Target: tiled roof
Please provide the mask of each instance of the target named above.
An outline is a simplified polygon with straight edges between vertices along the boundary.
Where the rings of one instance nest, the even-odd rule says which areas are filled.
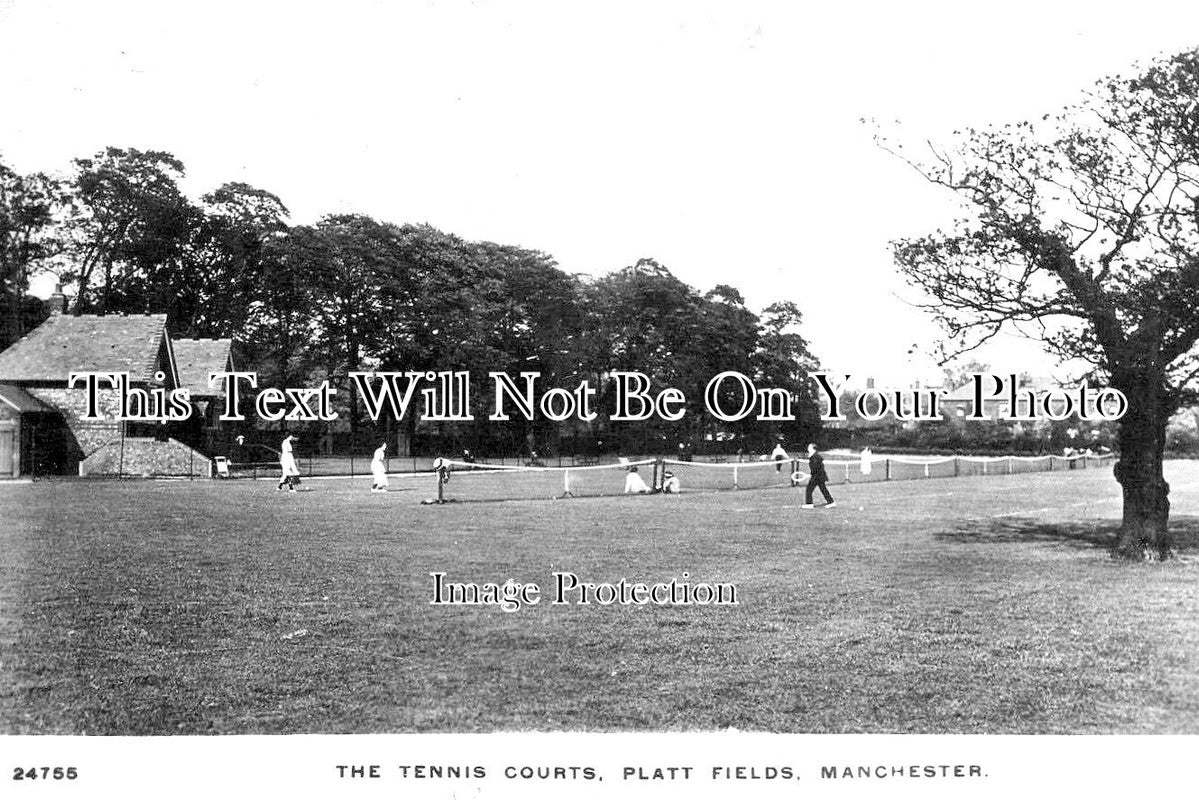
[[[169,354],[169,340],[166,336],[166,315],[54,315],[0,354],[0,381],[14,382],[31,381],[66,381],[72,372],[128,372],[134,381],[151,383],[164,341]]]
[[[220,389],[209,388],[208,378],[211,373],[225,371],[230,364],[232,339],[174,339],[172,341],[181,388],[187,388],[190,392],[191,397],[213,397],[222,395]]]
[[[31,395],[20,387],[0,384],[0,402],[7,405],[20,413],[41,412],[54,412],[54,410],[37,398]]]

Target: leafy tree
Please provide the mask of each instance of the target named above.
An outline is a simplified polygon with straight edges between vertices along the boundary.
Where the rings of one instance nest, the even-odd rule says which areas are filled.
[[[317,346],[314,341],[318,333],[312,310],[315,291],[312,278],[310,234],[307,228],[293,230],[281,237],[267,240],[264,245],[257,284],[245,313],[245,328],[239,337],[252,369],[259,373],[260,385],[301,386],[316,361]]]
[[[952,391],[968,383],[973,374],[990,374],[991,366],[985,362],[975,359],[970,359],[963,363],[952,365],[945,365],[943,371],[946,389]]]
[[[402,255],[399,236],[394,228],[363,215],[332,215],[322,219],[314,226],[297,233],[307,274],[312,283],[313,317],[326,374],[348,388],[347,373],[376,365],[380,354],[386,347],[387,320],[408,298],[407,264]],[[357,392],[349,391],[351,428],[357,431],[358,415]]]
[[[40,321],[41,303],[27,301],[26,295],[30,278],[59,247],[54,226],[54,215],[60,210],[65,199],[60,183],[44,174],[21,175],[0,162],[0,296],[4,305],[0,315],[0,350],[21,338],[30,326]]]
[[[1168,490],[1162,468],[1166,426],[1174,410],[1193,396],[1192,383],[1199,370],[1195,346],[1199,331],[1199,129],[1199,50],[1153,63],[1135,78],[1105,78],[1077,104],[1041,120],[963,132],[954,148],[932,148],[930,156],[911,162],[933,183],[958,193],[969,213],[951,230],[897,243],[896,260],[910,281],[931,297],[929,304],[962,353],[1006,329],[1025,330],[1063,358],[1083,359],[1129,399],[1129,411],[1120,424],[1117,478],[1123,489],[1124,513],[1115,555],[1129,559],[1171,556]]]
[[[183,285],[182,268],[191,235],[202,214],[182,193],[177,183],[184,175],[183,164],[167,152],[109,148],[93,157],[74,161],[77,171],[72,183],[73,201],[64,229],[68,242],[69,261],[62,276],[76,285],[75,312],[146,311],[162,309],[168,301],[167,287]]]
[[[588,361],[603,372],[618,370],[641,370],[664,385],[672,385],[677,374],[677,355],[685,346],[693,332],[697,306],[697,293],[654,259],[643,258],[633,265],[601,278],[589,287],[587,303],[590,316],[586,326],[595,336]]]
[[[386,369],[466,370],[473,377],[472,400],[476,423],[469,432],[457,425],[454,432],[475,443],[506,441],[508,450],[524,447],[536,427],[549,428],[542,419],[532,423],[517,417],[506,425],[488,421],[491,393],[488,371],[535,371],[543,374],[535,399],[551,387],[569,385],[580,369],[575,348],[582,331],[578,280],[563,273],[548,254],[523,248],[488,242],[469,242],[426,225],[404,225],[396,228],[407,290],[403,302],[394,305],[388,317],[387,347],[380,362]]]
[[[202,218],[195,228],[177,278],[161,288],[175,331],[187,337],[240,337],[246,326],[250,308],[262,288],[264,264],[270,244],[286,235],[288,210],[275,194],[241,183],[227,183],[202,197]]]
[[[701,299],[696,291],[673,275],[667,268],[650,258],[643,258],[633,265],[603,277],[587,286],[584,293],[587,335],[582,343],[580,360],[592,371],[592,385],[597,387],[597,410],[604,421],[612,406],[610,376],[611,371],[640,371],[648,376],[657,391],[669,386],[682,390],[688,401],[687,413],[680,424],[656,420],[612,430],[659,441],[694,438],[704,385],[694,386],[694,376],[703,371],[695,362],[695,354],[703,350],[698,344]],[[644,445],[642,441],[629,441],[628,447]],[[603,422],[604,429],[616,423]]]
[[[580,362],[575,351],[583,335],[579,282],[562,272],[548,254],[519,247],[483,242],[474,245],[477,272],[472,311],[466,316],[476,328],[473,340],[486,346],[486,351],[476,354],[490,362],[485,366],[475,365],[481,386],[477,393],[480,404],[491,404],[491,383],[485,383],[487,371],[500,370],[515,375],[525,370],[542,374],[533,396],[538,404],[544,392],[556,387],[571,389],[582,379]],[[503,427],[510,442],[529,448],[551,446],[570,424],[558,425],[538,416],[531,423],[519,417]],[[496,424],[478,413],[479,421],[475,436],[486,435],[485,427],[494,428]]]
[[[757,349],[753,356],[757,380],[760,386],[782,388],[791,393],[795,402],[795,421],[781,425],[781,430],[792,444],[812,438],[819,429],[820,425],[816,398],[810,374],[820,367],[799,330],[803,316],[794,302],[782,301],[770,305],[763,311]]]

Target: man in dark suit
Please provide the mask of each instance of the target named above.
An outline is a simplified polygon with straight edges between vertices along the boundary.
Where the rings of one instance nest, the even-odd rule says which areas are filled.
[[[809,480],[806,487],[804,508],[814,508],[813,502],[813,495],[814,489],[819,488],[826,502],[824,508],[831,508],[836,506],[835,502],[827,487],[828,476],[826,472],[822,455],[819,453],[815,444],[808,444]]]

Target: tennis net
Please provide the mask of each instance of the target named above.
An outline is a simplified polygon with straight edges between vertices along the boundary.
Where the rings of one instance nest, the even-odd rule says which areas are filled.
[[[1047,455],[1039,456],[960,456],[911,458],[874,456],[865,462],[861,460],[839,460],[825,462],[830,483],[860,483],[867,482],[979,476],[995,476],[1034,472],[1045,472],[1095,468],[1111,464],[1115,458],[1112,454],[1096,455],[1081,454],[1070,456]]]
[[[648,490],[652,490],[658,483],[658,459],[648,459],[639,461],[608,465],[569,467],[500,466],[449,460],[441,461],[450,478],[441,484],[441,499],[448,501],[471,500],[555,499],[569,497],[609,496],[624,494],[630,482],[630,475],[636,475]]]
[[[688,462],[664,458],[662,472],[673,474],[678,479],[681,492],[788,487],[798,480],[807,481],[807,473],[793,475],[797,469],[797,462],[793,460],[727,463]]]

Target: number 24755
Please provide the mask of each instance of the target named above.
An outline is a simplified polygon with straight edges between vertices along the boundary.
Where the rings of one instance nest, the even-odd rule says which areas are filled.
[[[77,767],[32,767],[28,768],[14,767],[13,780],[33,780],[37,779],[50,780],[75,780],[78,776]]]

